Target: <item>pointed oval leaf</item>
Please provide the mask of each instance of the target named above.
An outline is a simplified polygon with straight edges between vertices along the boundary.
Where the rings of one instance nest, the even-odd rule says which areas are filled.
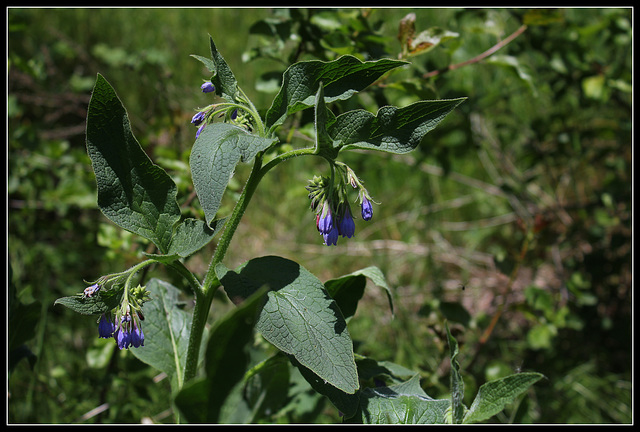
[[[227,123],[214,123],[206,126],[196,141],[191,151],[190,162],[193,182],[201,205],[205,213],[206,223],[210,226],[219,208],[225,190],[229,181],[235,170],[236,165],[240,162],[247,162],[254,158],[258,152],[265,150],[277,141],[277,139],[267,139],[251,134],[244,129]]]
[[[345,100],[373,83],[385,73],[395,68],[408,64],[407,62],[389,59],[363,62],[352,56],[346,55],[329,62],[314,60],[301,62],[293,64],[284,72],[282,86],[266,115],[266,126],[272,133],[277,126],[283,123],[287,116],[306,108],[314,106],[316,93],[320,82],[324,84],[324,103],[330,103],[336,100]]]
[[[294,356],[299,362],[328,383],[349,394],[355,393],[359,386],[351,339],[341,312],[320,281],[300,265],[284,258],[275,256],[267,256],[250,260],[236,271],[228,270],[222,265],[216,266],[216,274],[230,299],[237,304],[263,285],[269,286],[268,298],[261,312],[257,328],[266,339],[281,350]]]
[[[87,117],[86,142],[88,151],[96,177],[98,193],[98,205],[105,216],[120,227],[146,238],[153,242],[165,254],[171,240],[173,227],[180,218],[180,210],[176,201],[177,188],[170,176],[160,167],[154,164],[142,149],[132,133],[127,113],[111,85],[98,73],[89,106]]]
[[[328,129],[329,134],[334,142],[335,147],[344,146],[349,149],[354,148],[379,150],[399,154],[410,152],[418,146],[425,135],[432,130],[456,107],[467,98],[458,99],[444,100],[420,101],[402,108],[387,106],[380,108],[376,115],[364,110],[357,110],[349,111],[338,116]]]
[[[123,292],[123,288],[112,288],[110,289],[103,289],[97,294],[91,297],[87,297],[80,295],[70,296],[59,298],[54,302],[54,305],[59,304],[71,309],[75,312],[85,315],[98,315],[115,308],[119,305]]]
[[[210,40],[210,45],[211,59],[201,56],[192,54],[191,56],[202,62],[209,71],[213,73],[211,81],[215,88],[215,93],[231,102],[235,102],[238,91],[237,81],[231,69],[217,49],[212,37],[209,34]]]
[[[514,402],[516,398],[536,382],[544,377],[542,374],[534,372],[524,372],[487,382],[481,386],[471,406],[464,417],[463,423],[474,423],[485,420],[502,411],[507,404]]]

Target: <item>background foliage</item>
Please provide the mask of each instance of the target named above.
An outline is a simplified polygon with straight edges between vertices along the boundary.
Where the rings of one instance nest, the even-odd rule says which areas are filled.
[[[511,408],[492,418],[492,422],[631,423],[632,318],[631,311],[631,9],[381,9],[304,10],[300,9],[8,9],[8,258],[9,337],[8,422],[31,423],[175,421],[167,400],[171,386],[163,376],[111,342],[97,338],[94,320],[53,304],[54,299],[83,291],[85,281],[135,264],[147,244],[109,224],[96,207],[95,181],[85,147],[86,106],[98,71],[114,84],[129,113],[134,133],[149,156],[166,169],[178,186],[183,214],[202,217],[186,165],[196,131],[189,122],[201,100],[198,88],[205,76],[202,65],[187,55],[206,53],[208,32],[259,109],[266,109],[289,62],[311,59],[329,60],[348,53],[364,59],[395,58],[404,51],[397,37],[400,21],[410,12],[416,13],[415,34],[437,26],[447,32],[432,49],[416,48],[411,64],[346,103],[332,105],[333,112],[360,107],[373,111],[386,104],[402,106],[420,99],[469,97],[408,156],[359,157],[357,153],[344,154],[379,203],[373,222],[358,226],[354,240],[329,249],[319,241],[304,187],[308,178],[325,168],[304,157],[281,165],[265,180],[243,220],[227,258],[229,269],[255,256],[274,254],[295,259],[324,281],[373,264],[383,270],[394,296],[395,315],[390,314],[385,293],[372,286],[348,326],[358,353],[397,363],[421,373],[423,390],[435,397],[448,391],[446,318],[460,346],[459,365],[464,372],[466,394],[471,397],[483,382],[521,370],[539,371],[547,377]],[[301,391],[291,409],[260,416],[258,422],[338,422],[338,412],[314,392]],[[282,129],[284,146],[308,145],[307,119],[303,111]],[[443,72],[445,67],[475,58],[525,25],[525,32],[486,59]],[[239,194],[246,174],[240,166],[226,194]],[[160,276],[180,287],[180,278],[157,267],[144,276]],[[190,267],[206,269],[206,253],[190,257]],[[232,309],[220,294],[213,317]],[[220,212],[231,209],[225,198]]]

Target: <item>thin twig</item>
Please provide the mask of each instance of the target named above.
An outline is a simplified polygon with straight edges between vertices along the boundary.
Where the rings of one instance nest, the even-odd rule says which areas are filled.
[[[482,60],[491,55],[509,43],[521,34],[527,29],[527,25],[523,25],[509,36],[492,47],[488,50],[477,56],[469,60],[456,64],[450,65],[442,69],[432,71],[427,73],[423,75],[423,78],[428,78],[465,66],[471,64],[476,63]]]

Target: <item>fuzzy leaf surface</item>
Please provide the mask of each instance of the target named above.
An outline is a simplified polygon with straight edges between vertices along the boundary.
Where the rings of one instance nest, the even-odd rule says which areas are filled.
[[[162,253],[166,253],[173,234],[173,227],[180,218],[180,210],[176,201],[177,188],[170,176],[160,167],[152,163],[132,133],[127,112],[112,87],[102,76],[98,74],[89,105],[87,117],[86,140],[87,148],[97,180],[98,198],[98,205],[107,218],[119,226],[152,241]]]
[[[282,86],[266,115],[266,127],[273,133],[274,128],[282,124],[287,116],[304,109],[314,106],[316,93],[321,81],[324,87],[324,100],[326,104],[338,100],[345,100],[370,85],[387,72],[408,63],[399,60],[385,59],[363,62],[353,56],[345,55],[335,60],[327,62],[315,60],[300,62],[293,64],[284,72]]]
[[[351,339],[347,329],[345,320],[335,301],[331,298],[320,281],[300,265],[284,258],[275,256],[267,256],[250,260],[235,271],[226,269],[221,263],[216,268],[216,273],[228,296],[234,303],[239,304],[256,290],[265,285],[270,289],[267,300],[262,310],[256,327],[267,340],[283,352],[293,355],[296,360],[320,378],[343,392],[350,394],[355,393],[359,386]]]
[[[64,306],[72,310],[77,313],[85,315],[99,315],[118,306],[120,302],[123,293],[123,289],[112,288],[107,290],[103,289],[91,297],[85,297],[81,295],[70,296],[59,298],[54,302],[54,305],[59,304]]]
[[[362,389],[360,396],[360,406],[355,416],[348,421],[351,423],[380,424],[445,424],[445,413],[450,405],[450,401],[442,399],[432,399],[421,389],[418,374],[405,382],[389,386]]]
[[[506,405],[514,402],[517,397],[524,392],[531,386],[544,377],[542,374],[535,372],[525,372],[514,374],[503,378],[487,382],[481,386],[472,404],[463,419],[463,423],[475,423],[485,420],[502,411]]]
[[[346,112],[336,117],[334,122],[329,126],[328,131],[335,147],[370,149],[399,154],[410,152],[418,146],[425,135],[432,130],[456,107],[467,98],[460,99],[420,101],[402,108],[387,106],[380,108],[376,115],[364,110],[354,110]]]
[[[226,123],[214,123],[206,126],[197,139],[191,151],[190,162],[193,182],[201,205],[205,213],[206,223],[210,226],[219,208],[225,190],[237,164],[241,162],[249,162],[261,151],[265,150],[277,141],[277,139],[269,139],[250,134],[245,129]]]

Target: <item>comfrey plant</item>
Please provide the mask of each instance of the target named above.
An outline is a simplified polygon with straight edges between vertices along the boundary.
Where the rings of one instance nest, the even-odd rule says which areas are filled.
[[[348,55],[330,62],[306,61],[293,64],[283,74],[282,87],[263,118],[239,85],[233,73],[210,38],[211,58],[194,55],[213,74],[200,88],[210,103],[196,110],[191,121],[197,128],[189,162],[193,181],[205,219],[183,218],[177,201],[177,187],[167,173],[148,158],[133,135],[125,108],[106,79],[98,74],[87,113],[87,148],[97,180],[98,206],[113,223],[152,242],[158,249],[144,260],[121,273],[102,276],[82,293],[55,301],[82,314],[97,316],[98,338],[113,338],[120,349],[130,349],[132,355],[170,376],[177,421],[197,422],[257,421],[278,408],[271,404],[294,400],[291,369],[295,367],[314,390],[328,398],[347,422],[468,422],[486,419],[540,378],[540,374],[520,374],[482,389],[469,410],[462,403],[462,383],[455,359],[458,347],[452,337],[452,399],[430,399],[420,388],[418,375],[404,376],[400,368],[355,354],[345,320],[354,315],[367,278],[387,293],[392,308],[392,295],[379,268],[372,266],[323,283],[298,263],[278,256],[257,257],[232,270],[223,263],[234,234],[262,178],[279,164],[294,157],[315,156],[327,160],[329,172],[315,177],[306,185],[317,228],[327,246],[336,245],[340,237],[352,238],[356,231],[355,215],[368,222],[373,216],[373,198],[355,172],[338,159],[341,151],[365,149],[396,153],[408,153],[464,99],[420,101],[405,107],[384,106],[375,114],[360,109],[335,115],[326,107],[329,103],[350,98],[393,69],[407,65],[405,61],[386,59],[365,62]],[[276,132],[288,117],[304,109],[314,109],[315,146],[278,153]],[[176,287],[155,278],[134,287],[134,275],[154,262],[171,268],[184,278],[194,299],[194,310],[185,310]],[[231,214],[219,215],[220,204],[231,175],[240,162],[254,165]],[[220,237],[205,275],[195,275],[184,262],[220,233]],[[213,296],[220,286],[237,308],[207,327]],[[257,364],[248,353],[257,333],[277,348],[277,353]],[[352,212],[353,202],[359,203],[360,211]]]

